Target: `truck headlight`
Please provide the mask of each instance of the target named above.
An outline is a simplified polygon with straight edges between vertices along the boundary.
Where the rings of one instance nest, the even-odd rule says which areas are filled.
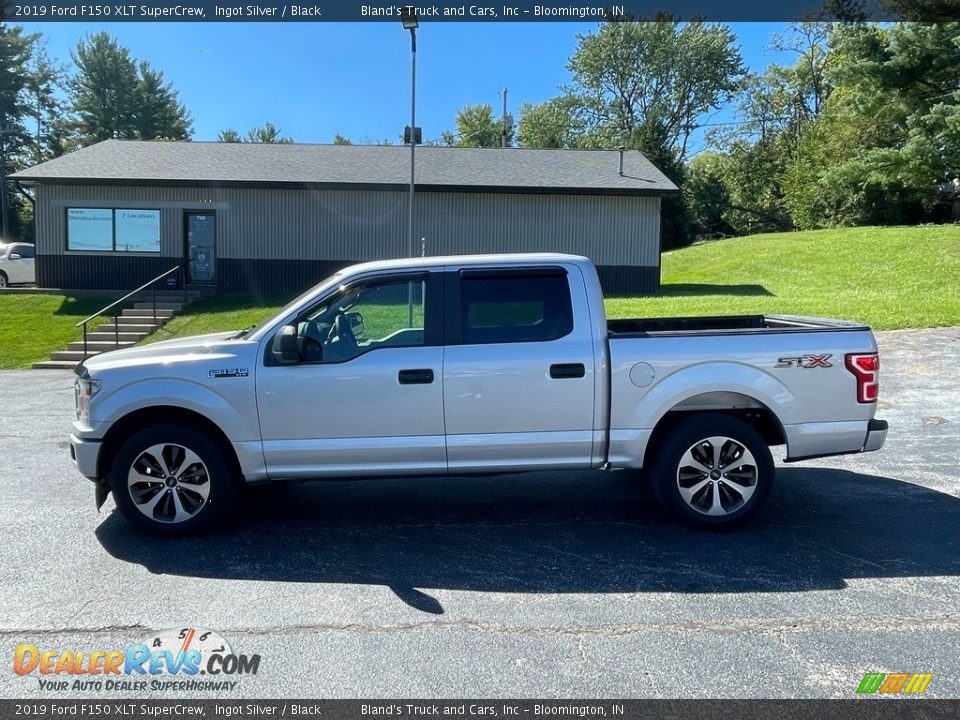
[[[89,420],[90,416],[90,405],[91,399],[100,390],[101,384],[100,380],[81,376],[76,379],[75,384],[75,394],[76,414],[78,420]]]

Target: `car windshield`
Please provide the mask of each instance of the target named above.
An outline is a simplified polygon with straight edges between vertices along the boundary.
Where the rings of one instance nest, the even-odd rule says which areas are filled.
[[[319,284],[310,288],[292,300],[267,319],[248,328],[239,333],[235,338],[249,337],[257,333],[264,328],[272,326],[278,320],[290,314],[293,310],[301,305],[310,297],[338,283],[340,278],[344,275],[344,271],[338,271]]]

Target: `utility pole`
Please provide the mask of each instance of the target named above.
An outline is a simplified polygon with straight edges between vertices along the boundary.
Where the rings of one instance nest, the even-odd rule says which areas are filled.
[[[507,148],[507,98],[508,88],[504,87],[502,95],[503,95],[502,127],[501,136],[501,148]]]

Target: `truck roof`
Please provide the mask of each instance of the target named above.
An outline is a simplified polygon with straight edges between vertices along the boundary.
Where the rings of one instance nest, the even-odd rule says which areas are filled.
[[[557,253],[494,253],[488,254],[413,257],[374,261],[357,264],[344,269],[351,274],[362,272],[416,268],[430,268],[454,265],[458,266],[481,265],[536,265],[566,263],[582,264],[591,262],[588,258],[576,255]]]

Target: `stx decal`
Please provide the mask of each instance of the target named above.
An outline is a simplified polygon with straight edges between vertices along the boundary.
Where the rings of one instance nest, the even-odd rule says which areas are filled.
[[[804,368],[821,368],[832,367],[832,363],[829,362],[829,358],[833,355],[828,353],[817,355],[806,355],[799,357],[791,357],[779,358],[775,367],[780,368],[787,368],[791,367]]]

